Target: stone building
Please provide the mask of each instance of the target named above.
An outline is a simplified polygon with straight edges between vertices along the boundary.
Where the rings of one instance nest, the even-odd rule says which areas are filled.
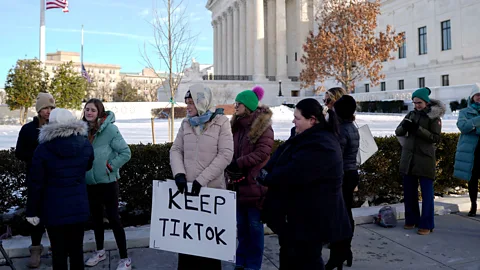
[[[317,26],[314,19],[322,4],[322,0],[209,0],[205,7],[212,12],[215,75],[214,80],[225,83],[229,81],[238,88],[254,84],[262,84],[266,90],[266,100],[271,104],[287,102],[290,97],[297,95],[301,97],[314,95],[313,89],[300,89],[299,76],[302,66],[300,60],[304,52],[302,47],[309,32],[315,30]],[[480,81],[480,32],[476,28],[476,20],[480,6],[480,0],[381,0],[381,14],[378,18],[378,29],[383,31],[388,23],[398,32],[404,32],[406,37],[404,44],[392,53],[396,59],[384,63],[383,72],[386,76],[385,80],[373,87],[368,80],[357,81],[355,93],[364,93],[413,89],[421,86],[440,87],[467,85]],[[328,88],[337,84],[333,81],[326,81],[323,86]],[[376,99],[375,95],[368,95],[369,99]]]

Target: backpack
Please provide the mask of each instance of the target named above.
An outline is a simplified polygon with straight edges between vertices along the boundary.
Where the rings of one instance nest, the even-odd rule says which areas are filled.
[[[374,217],[375,223],[383,227],[388,228],[396,227],[397,223],[397,220],[396,209],[391,207],[392,206],[385,206],[380,209],[377,217]]]

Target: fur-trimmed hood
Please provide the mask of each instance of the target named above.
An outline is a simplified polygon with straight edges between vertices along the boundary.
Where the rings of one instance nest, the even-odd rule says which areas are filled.
[[[237,125],[251,126],[250,130],[248,134],[249,141],[254,144],[262,135],[272,124],[272,117],[273,113],[270,108],[266,105],[259,105],[257,109],[248,116],[246,117],[240,117],[233,115],[231,119],[232,132],[234,133],[238,127]]]
[[[430,99],[430,106],[429,104],[430,109],[428,113],[427,114],[430,119],[435,119],[440,118],[444,116],[446,112],[446,105],[442,102],[440,100],[434,99]]]
[[[39,143],[43,143],[51,141],[54,139],[62,137],[64,138],[72,136],[87,136],[88,130],[87,123],[81,120],[76,120],[71,122],[63,123],[50,123],[43,126],[40,130],[39,139]]]

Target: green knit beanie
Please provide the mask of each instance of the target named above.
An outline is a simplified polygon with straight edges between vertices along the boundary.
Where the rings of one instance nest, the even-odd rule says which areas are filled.
[[[246,108],[253,112],[257,109],[259,101],[263,98],[264,92],[263,88],[260,86],[256,86],[251,90],[245,90],[241,92],[236,96],[235,100],[236,102],[244,104]]]
[[[412,97],[412,99],[416,97],[421,99],[428,103],[430,103],[430,100],[429,95],[431,94],[431,90],[427,87],[423,87],[425,88],[420,88],[413,92]]]

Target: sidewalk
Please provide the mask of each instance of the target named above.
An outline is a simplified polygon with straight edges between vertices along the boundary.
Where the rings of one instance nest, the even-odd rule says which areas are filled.
[[[399,221],[398,227],[389,229],[372,224],[357,225],[353,243],[354,261],[351,270],[362,269],[409,269],[428,270],[433,269],[480,270],[480,218],[470,218],[462,213],[458,214],[439,216],[435,217],[436,229],[432,234],[425,236],[416,235],[416,231],[407,231],[403,229],[403,221]],[[132,258],[134,269],[151,270],[156,269],[165,270],[176,269],[177,254],[146,248],[134,248],[129,250],[129,256]],[[267,270],[278,269],[278,241],[275,235],[265,236],[265,255],[262,269]],[[86,269],[96,270],[105,269],[115,270],[119,257],[117,251],[109,251],[107,259],[95,267]],[[26,269],[27,258],[13,259],[17,269]],[[40,270],[51,269],[51,258],[43,258]],[[223,269],[233,270],[234,266],[225,262]],[[329,250],[324,250],[324,261],[328,260]],[[7,270],[9,267],[3,266],[0,270]],[[85,258],[90,254],[86,253]]]

